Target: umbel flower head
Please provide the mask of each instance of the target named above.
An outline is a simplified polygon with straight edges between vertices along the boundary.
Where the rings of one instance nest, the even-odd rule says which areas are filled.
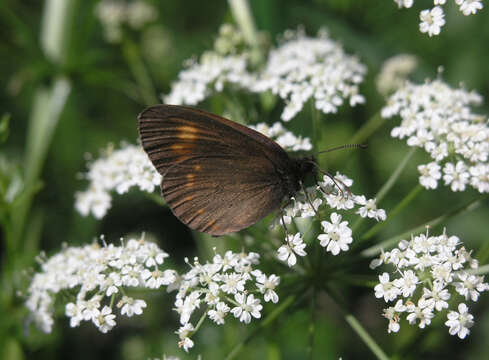
[[[76,199],[75,206],[79,213],[85,216],[92,214],[99,219],[104,216],[111,205],[111,192],[115,190],[119,195],[128,192],[131,187],[136,187],[143,191],[149,192],[153,192],[161,181],[161,176],[156,170],[140,146],[132,145],[123,145],[119,150],[114,150],[110,143],[106,150],[102,151],[102,157],[88,164],[89,170],[84,176],[90,183],[87,191],[75,193]]]
[[[331,40],[325,30],[321,30],[315,38],[306,36],[303,30],[285,32],[280,46],[270,52],[266,63],[263,68],[251,64],[249,48],[244,44],[242,33],[226,24],[225,31],[221,30],[219,38],[215,41],[215,49],[205,52],[198,61],[191,60],[179,75],[179,80],[172,84],[171,92],[163,97],[164,103],[180,105],[195,105],[213,94],[224,91],[226,86],[239,90],[257,93],[270,92],[280,97],[286,104],[281,116],[282,120],[288,121],[300,112],[304,105],[309,99],[313,99],[316,108],[325,113],[334,113],[346,100],[353,106],[366,100],[359,93],[358,86],[363,80],[367,68],[355,58],[346,54],[340,44]]]
[[[323,180],[314,187],[307,188],[305,194],[302,190],[293,198],[289,206],[284,209],[284,214],[280,220],[283,226],[287,226],[297,219],[305,219],[317,216],[325,208],[333,210],[328,219],[321,221],[322,233],[317,236],[317,240],[324,249],[333,255],[337,255],[342,251],[347,251],[353,240],[352,231],[348,225],[348,221],[343,220],[342,215],[336,212],[353,212],[363,218],[372,218],[378,221],[383,221],[387,218],[385,210],[377,208],[375,199],[368,199],[363,195],[352,194],[349,188],[353,183],[352,179],[337,173],[333,180],[330,176],[324,176]],[[299,232],[295,234],[288,234],[284,245],[279,248],[277,258],[285,262],[290,266],[294,266],[297,261],[297,256],[307,256],[306,245],[303,241],[303,234]]]
[[[259,263],[260,255],[256,253],[235,253],[229,250],[223,256],[216,254],[210,263],[201,264],[197,257],[190,265],[191,269],[180,277],[168,290],[177,290],[175,305],[175,310],[180,316],[181,327],[177,332],[180,338],[179,346],[186,351],[193,346],[193,342],[190,338],[197,330],[190,321],[193,314],[198,311],[208,317],[218,325],[223,325],[230,314],[247,325],[253,318],[260,319],[262,307],[261,298],[266,302],[278,303],[279,298],[275,290],[280,282],[280,278],[273,274],[267,275],[255,268]]]
[[[467,301],[477,301],[482,292],[489,290],[489,285],[484,281],[484,277],[472,274],[478,267],[478,263],[462,245],[460,239],[456,236],[449,236],[444,232],[438,236],[431,236],[428,232],[412,237],[410,241],[401,240],[398,247],[388,252],[382,252],[380,258],[372,260],[371,269],[386,263],[395,269],[392,273],[384,272],[379,277],[379,284],[375,286],[375,296],[393,304],[384,310],[383,316],[389,320],[388,332],[398,332],[400,328],[400,321],[404,315],[409,324],[424,328],[431,324],[432,319],[440,312],[448,312],[445,324],[449,329],[450,335],[456,335],[463,339],[470,333],[470,327],[474,325],[473,317],[468,311]]]
[[[251,89],[258,92],[270,91],[276,94],[286,102],[286,106],[281,116],[282,120],[289,121],[300,111],[309,99],[313,99],[316,108],[324,113],[335,113],[345,100],[349,100],[350,105],[354,106],[365,101],[364,97],[359,94],[358,84],[362,82],[367,68],[355,58],[346,54],[340,44],[330,39],[325,29],[320,30],[316,38],[306,36],[303,30],[295,31],[286,31],[283,41],[277,49],[271,51],[264,71],[258,75]]]
[[[446,0],[433,0],[433,8],[422,10],[419,15],[420,21],[419,28],[421,33],[427,33],[430,37],[434,35],[439,35],[443,26],[445,25],[443,6],[446,4]],[[483,8],[482,0],[454,0],[459,7],[459,10],[466,16],[476,13]],[[399,8],[409,8],[413,6],[415,0],[393,0],[397,4]]]
[[[387,104],[382,110],[382,117],[400,116],[402,120],[400,126],[394,127],[391,133],[393,137],[406,140],[408,145],[425,149],[433,161],[418,166],[420,184],[427,189],[436,189],[439,181],[443,180],[445,185],[449,185],[452,191],[464,191],[469,185],[481,193],[489,193],[489,126],[487,117],[472,112],[471,105],[480,104],[482,100],[480,95],[475,92],[469,92],[462,88],[454,89],[440,80],[433,80],[419,86],[408,82],[389,98]]]
[[[170,284],[176,280],[176,271],[168,269],[164,270],[161,267],[168,255],[155,244],[145,240],[143,235],[140,239],[132,238],[123,242],[118,247],[112,244],[101,246],[96,243],[80,247],[66,247],[59,253],[41,262],[41,271],[35,274],[28,289],[27,307],[31,312],[30,317],[43,332],[50,332],[53,324],[54,304],[57,296],[62,292],[67,290],[76,291],[76,295],[72,302],[68,302],[65,307],[66,314],[70,319],[70,327],[77,327],[83,321],[91,321],[101,332],[106,333],[116,325],[116,310],[129,317],[142,314],[143,310],[146,306],[146,302],[123,294],[123,289],[127,290],[134,287],[141,288],[157,289]]]
[[[158,11],[150,2],[142,0],[127,1],[101,0],[95,8],[95,16],[98,18],[102,25],[104,30],[104,36],[109,43],[117,43],[122,40],[123,32],[123,26],[127,25],[131,28],[137,30],[141,29],[146,24],[155,21],[158,16]]]

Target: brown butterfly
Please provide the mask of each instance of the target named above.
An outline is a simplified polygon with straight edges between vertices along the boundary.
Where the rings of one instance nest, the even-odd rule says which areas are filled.
[[[223,235],[249,227],[276,209],[299,190],[308,174],[316,175],[313,157],[306,157],[298,159],[291,158],[277,143],[258,132],[247,127],[205,111],[183,106],[157,105],[144,110],[138,117],[140,139],[143,147],[155,167],[162,176],[161,193],[175,216],[192,229],[213,235]]]

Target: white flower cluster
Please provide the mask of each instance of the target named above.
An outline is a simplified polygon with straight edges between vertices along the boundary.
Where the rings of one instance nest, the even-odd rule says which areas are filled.
[[[111,205],[111,196],[110,192],[114,190],[119,194],[127,193],[131,187],[136,186],[142,191],[153,192],[156,186],[160,184],[161,180],[161,176],[156,170],[140,146],[132,145],[125,145],[121,149],[115,150],[109,145],[108,149],[103,152],[101,157],[95,161],[89,164],[89,170],[84,176],[90,183],[87,191],[75,193],[76,199],[75,206],[79,213],[86,217],[91,213],[98,219],[102,218],[107,212]]]
[[[438,181],[443,177],[445,185],[450,185],[452,191],[464,191],[468,184],[483,194],[489,192],[489,129],[487,117],[472,113],[470,105],[481,103],[481,96],[474,92],[468,92],[461,88],[455,90],[438,79],[421,85],[416,85],[408,82],[389,98],[387,106],[382,109],[382,117],[391,117],[398,114],[402,120],[401,125],[392,129],[391,136],[402,139],[407,138],[407,145],[422,148],[429,153],[433,161],[427,164],[418,166],[421,185],[428,189],[435,189],[438,185]]]
[[[225,318],[229,313],[242,322],[249,324],[252,318],[260,318],[262,307],[260,299],[256,294],[261,294],[266,302],[278,303],[279,298],[274,289],[279,285],[280,278],[273,274],[269,276],[254,268],[259,262],[259,253],[234,253],[228,250],[224,256],[216,254],[211,263],[200,264],[197,257],[191,266],[191,270],[179,278],[169,289],[178,289],[175,305],[175,309],[180,315],[181,328],[177,332],[180,338],[179,346],[186,351],[193,346],[192,336],[199,327],[195,328],[189,320],[195,311],[204,303],[206,307],[203,317],[207,316],[217,324],[221,325],[225,323]]]
[[[248,88],[253,81],[252,76],[247,70],[249,59],[249,54],[244,43],[244,39],[242,33],[230,24],[223,24],[220,29],[219,35],[215,41],[213,50],[204,52],[198,61],[191,59],[186,61],[186,69],[180,72],[178,81],[173,83],[169,94],[163,97],[163,102],[167,104],[182,105],[195,105],[217,92],[223,91],[224,87],[231,84],[239,88]]]
[[[246,68],[247,66],[247,54],[229,55],[223,55],[212,51],[208,51],[203,54],[198,62],[191,61],[187,62],[187,68],[179,73],[179,80],[173,84],[169,95],[163,97],[163,102],[167,104],[182,105],[195,105],[216,92],[221,92],[225,85],[233,84],[239,87],[247,87],[251,83],[252,79]]]
[[[343,175],[337,173],[334,182],[329,176],[324,176],[323,182],[319,182],[316,187],[307,188],[307,197],[302,191],[293,199],[291,204],[284,209],[284,217],[283,215],[284,226],[291,223],[294,218],[308,218],[318,215],[321,204],[327,204],[331,209],[348,211],[358,207],[355,213],[364,218],[372,218],[378,221],[382,221],[386,219],[386,214],[384,209],[377,209],[375,199],[368,199],[363,195],[355,195],[350,192],[349,188],[354,181]],[[333,255],[337,255],[342,251],[347,251],[353,240],[352,235],[352,231],[349,227],[347,221],[342,221],[342,216],[334,211],[330,216],[330,221],[322,221],[321,225],[324,232],[317,236],[321,246]],[[278,258],[283,261],[286,261],[289,266],[294,266],[297,261],[297,256],[307,256],[305,249],[306,245],[303,241],[301,232],[291,235],[289,233],[285,244],[278,249]]]
[[[140,29],[146,24],[154,21],[158,16],[158,12],[156,8],[146,1],[140,0],[125,2],[126,1],[106,0],[102,0],[95,8],[95,14],[101,23],[104,29],[104,36],[108,42],[115,43],[120,42],[123,34],[122,27],[126,24],[136,30]]]
[[[399,332],[401,317],[404,313],[409,324],[423,328],[430,324],[437,312],[449,310],[445,324],[449,329],[450,335],[457,335],[463,339],[470,333],[469,329],[473,324],[473,316],[469,314],[467,305],[463,302],[458,303],[458,312],[450,309],[457,297],[467,301],[477,301],[481,292],[489,290],[489,284],[485,283],[483,276],[477,276],[470,273],[469,269],[478,269],[478,263],[461,244],[460,239],[455,236],[448,236],[445,232],[439,236],[431,236],[427,233],[412,237],[411,241],[401,240],[397,248],[389,252],[383,252],[379,258],[372,261],[371,269],[386,263],[394,266],[397,277],[391,280],[389,273],[385,272],[379,276],[380,283],[375,286],[375,296],[389,302],[396,301],[395,305],[384,309],[384,315],[389,321],[388,332]]]
[[[351,106],[365,102],[364,97],[358,93],[358,85],[363,79],[366,69],[357,59],[346,54],[338,43],[332,41],[324,30],[320,31],[317,38],[307,37],[303,31],[286,32],[286,40],[276,49],[270,52],[267,64],[263,70],[251,70],[249,50],[243,45],[240,52],[236,50],[242,39],[240,33],[226,25],[225,31],[221,30],[220,36],[215,43],[215,49],[202,54],[199,62],[192,61],[188,67],[179,74],[179,80],[173,84],[170,94],[163,97],[163,103],[194,105],[215,93],[223,91],[225,84],[232,85],[242,90],[260,93],[270,91],[286,101],[286,105],[281,117],[285,121],[292,119],[302,108],[309,99],[313,97],[316,108],[325,113],[333,113],[348,99]]]
[[[347,98],[351,106],[365,102],[365,98],[358,93],[358,84],[362,82],[367,68],[355,58],[346,54],[340,45],[329,38],[327,33],[324,29],[319,31],[317,38],[307,37],[301,29],[296,32],[288,31],[285,35],[286,40],[276,49],[271,51],[268,60],[265,70],[258,76],[252,87],[253,91],[260,92],[269,91],[280,96],[287,103],[281,116],[282,120],[289,121],[300,111],[309,99],[313,99],[316,108],[325,113],[335,113]]]
[[[292,132],[288,131],[283,126],[280,122],[275,122],[271,127],[264,123],[259,123],[255,125],[250,125],[249,127],[261,133],[277,142],[279,145],[287,151],[308,151],[312,149],[312,145],[309,138],[304,138],[295,136]]]
[[[376,85],[377,89],[382,95],[386,96],[391,94],[403,86],[408,76],[417,66],[417,59],[415,56],[408,54],[402,54],[391,57],[383,63],[383,64],[379,74],[376,79]]]
[[[131,239],[119,246],[110,245],[101,247],[97,244],[87,245],[83,247],[67,247],[59,253],[44,261],[41,266],[41,271],[35,274],[28,289],[28,297],[25,304],[31,313],[31,317],[38,327],[45,332],[50,332],[53,324],[54,304],[57,295],[63,291],[76,289],[76,300],[66,304],[65,311],[70,320],[70,327],[77,327],[83,321],[91,321],[101,332],[106,333],[116,325],[113,304],[115,303],[121,314],[129,317],[141,314],[146,305],[144,300],[122,295],[123,291],[133,287],[157,289],[164,285],[168,285],[176,280],[176,272],[172,270],[159,270],[168,254],[153,243],[141,239]]]
[[[446,0],[433,0],[434,7],[431,9],[427,9],[420,12],[420,23],[419,28],[422,33],[428,33],[429,36],[436,35],[440,35],[441,27],[445,25],[444,13],[442,6],[446,4]],[[455,0],[455,3],[459,6],[459,10],[466,16],[476,13],[483,8],[482,0]],[[414,0],[393,0],[398,4],[399,8],[410,8],[413,4]]]

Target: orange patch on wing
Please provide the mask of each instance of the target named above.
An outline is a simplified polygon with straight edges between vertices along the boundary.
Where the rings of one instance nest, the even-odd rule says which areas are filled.
[[[191,126],[181,126],[178,128],[179,132],[177,136],[180,139],[190,140],[194,140],[198,138],[198,133],[199,131],[195,128]]]
[[[195,175],[195,174],[190,173],[186,175],[186,177],[189,181],[190,180],[194,179]]]
[[[201,169],[201,165],[195,165],[194,168],[195,171],[200,171]]]
[[[198,211],[197,209],[197,214],[199,214],[199,215],[203,213],[204,213],[204,209],[199,209]]]
[[[186,201],[190,201],[195,197],[193,196],[187,196],[187,198],[186,196],[184,200]]]

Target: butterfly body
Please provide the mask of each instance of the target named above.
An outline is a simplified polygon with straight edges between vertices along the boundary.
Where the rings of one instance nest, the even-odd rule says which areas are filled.
[[[306,177],[315,172],[311,157],[300,159],[292,159],[277,143],[256,131],[216,115],[190,107],[166,105],[156,105],[143,111],[138,117],[140,139],[143,147],[153,164],[162,176],[161,192],[173,213],[190,228],[216,236],[238,231],[253,224],[274,210],[278,209],[286,198],[292,197],[300,188]]]

